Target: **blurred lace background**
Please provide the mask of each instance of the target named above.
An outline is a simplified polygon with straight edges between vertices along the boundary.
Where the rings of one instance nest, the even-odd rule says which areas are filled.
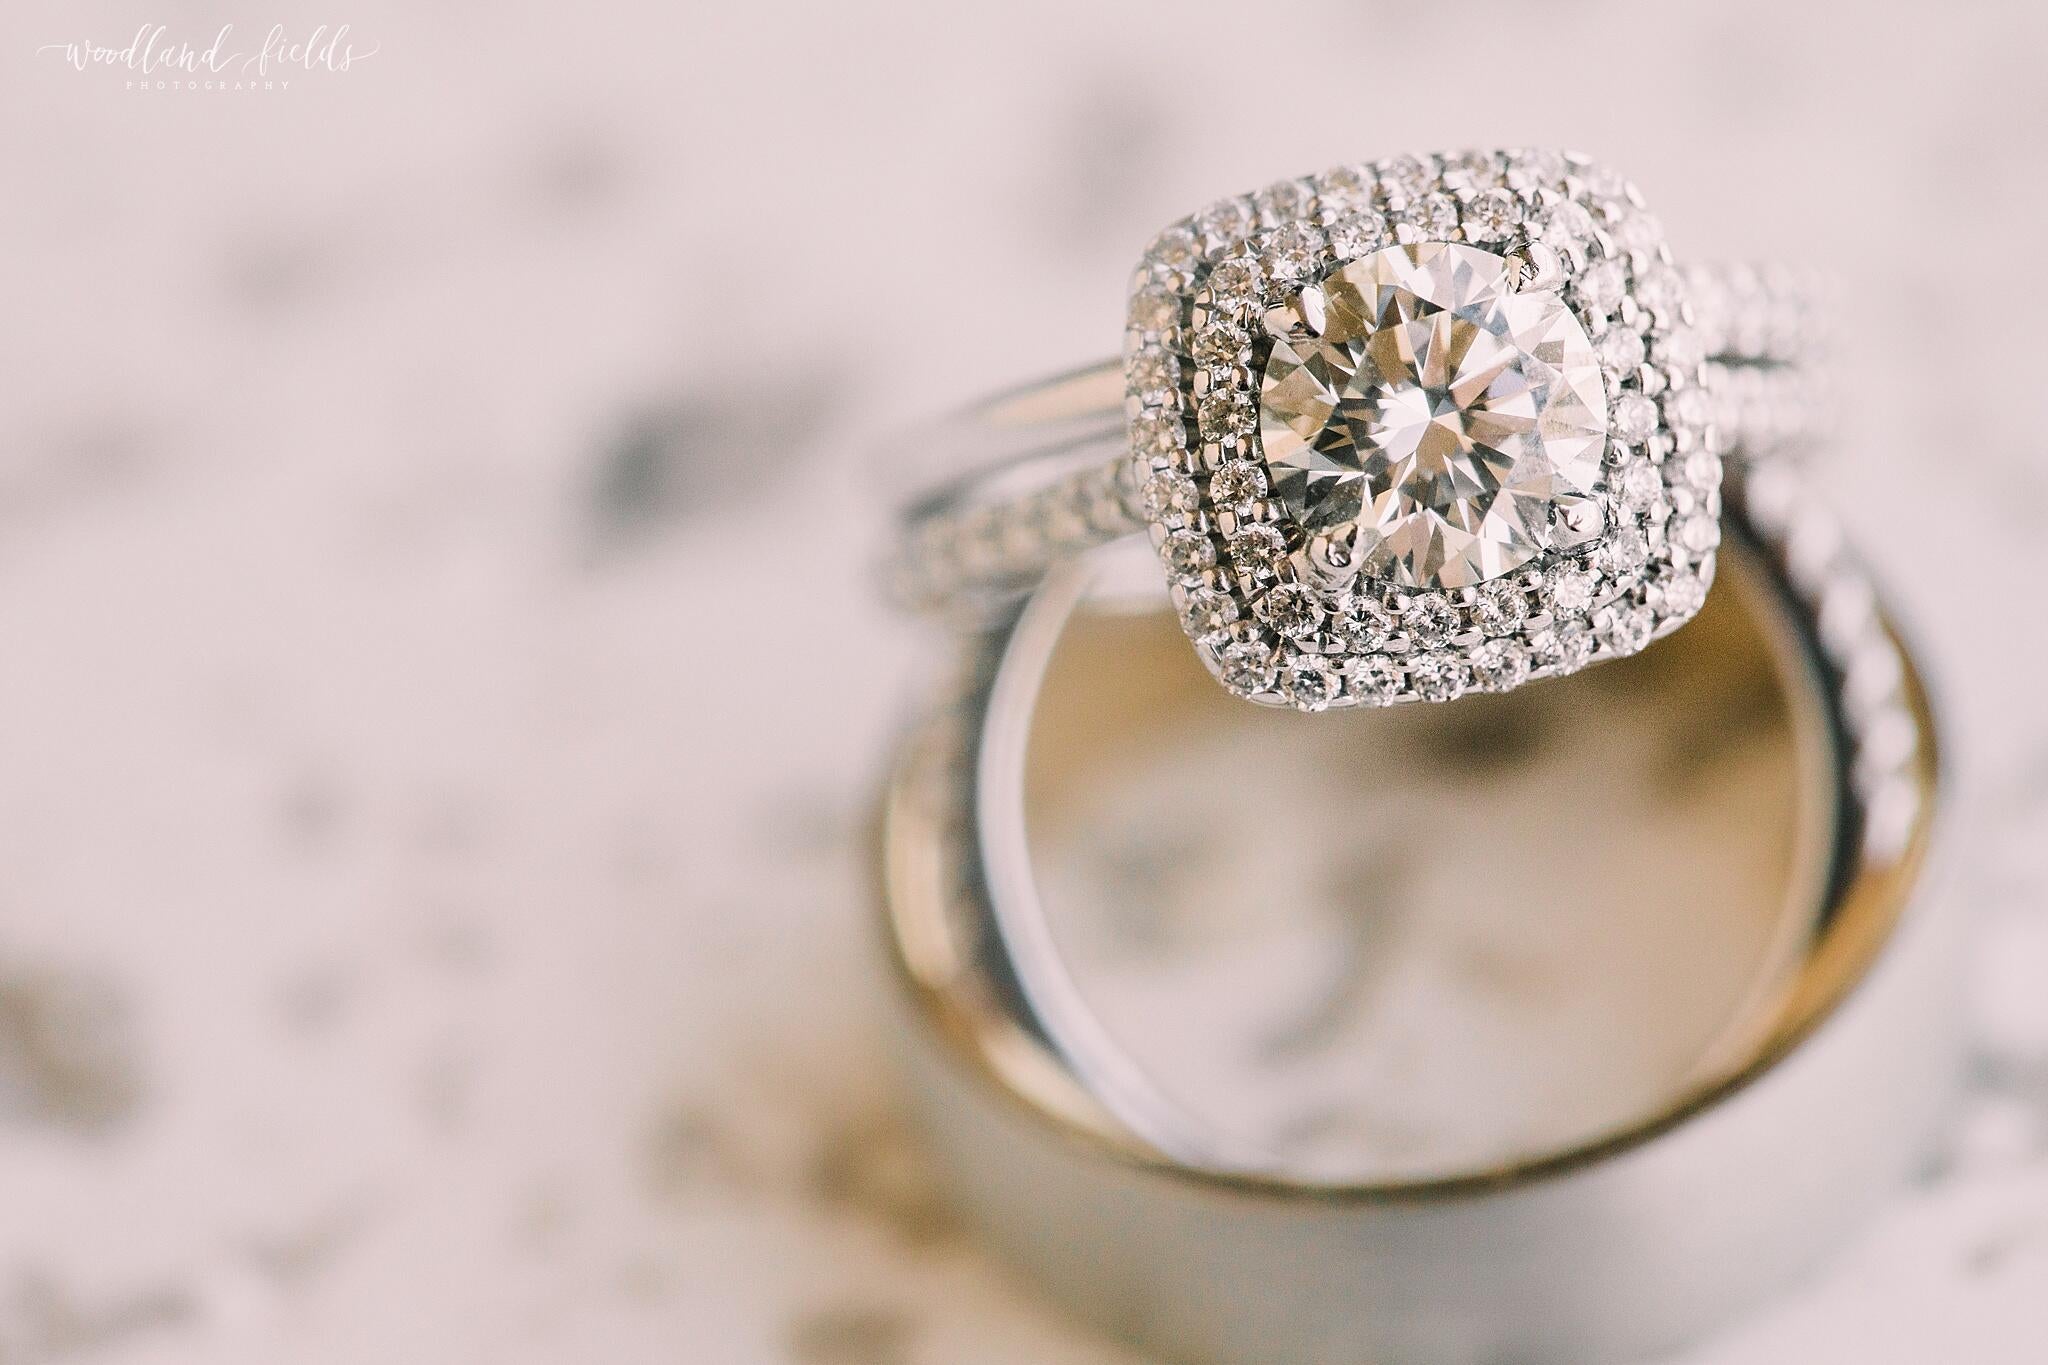
[[[1603,156],[1636,178],[1686,257],[1771,256],[1832,270],[1845,285],[1841,426],[1828,486],[1901,600],[1943,684],[1960,785],[1952,899],[1983,922],[1971,1095],[1940,1166],[1817,1283],[1685,1358],[1696,1365],[2048,1359],[2048,733],[2036,572],[2048,515],[2042,420],[2048,17],[2035,5],[1644,4],[837,6],[226,2],[203,13],[107,0],[19,0],[0,15],[0,241],[7,264],[0,376],[0,1362],[690,1361],[811,1365],[1099,1365],[1132,1359],[1064,1324],[960,1236],[898,1126],[872,1023],[862,839],[874,782],[928,637],[879,607],[868,574],[892,482],[875,433],[979,392],[1114,349],[1126,268],[1152,229],[1212,196],[1362,155],[1473,144],[1562,144]],[[125,44],[145,22],[194,38],[346,23],[367,60],[266,93],[126,91],[121,72],[72,70],[46,44]]]

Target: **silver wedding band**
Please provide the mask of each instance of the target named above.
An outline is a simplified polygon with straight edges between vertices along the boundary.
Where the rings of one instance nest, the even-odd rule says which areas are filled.
[[[1290,1169],[1270,1151],[1227,1139],[1158,1090],[1067,979],[1033,883],[1020,790],[1039,683],[1091,585],[1086,563],[1057,568],[1020,609],[966,644],[962,688],[914,732],[888,795],[880,896],[902,1051],[916,1105],[957,1198],[987,1240],[1073,1311],[1170,1360],[1332,1365],[1339,1362],[1602,1361],[1670,1348],[1799,1278],[1923,1160],[1956,1071],[1955,918],[1939,905],[1928,869],[1935,820],[1936,742],[1923,683],[1869,582],[1786,470],[1757,470],[1729,501],[1723,587],[1774,649],[1779,685],[1787,696],[1824,834],[1805,866],[1811,907],[1796,964],[1742,1055],[1653,1113],[1555,1150],[1525,1153],[1497,1166],[1394,1180],[1331,1179]]]

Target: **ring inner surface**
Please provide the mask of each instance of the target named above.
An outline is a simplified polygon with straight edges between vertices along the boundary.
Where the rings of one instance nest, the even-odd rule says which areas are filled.
[[[1026,808],[1031,864],[1053,945],[1095,1025],[1173,1106],[1278,1175],[1358,1183],[1424,1180],[1513,1165],[1642,1122],[1746,1063],[1775,1024],[1815,935],[1834,838],[1828,742],[1811,675],[1753,566],[1732,555],[1706,608],[1693,624],[1637,656],[1559,680],[1453,705],[1305,714],[1252,709],[1214,687],[1170,617],[1081,611],[1065,627],[1039,694],[1027,750]]]

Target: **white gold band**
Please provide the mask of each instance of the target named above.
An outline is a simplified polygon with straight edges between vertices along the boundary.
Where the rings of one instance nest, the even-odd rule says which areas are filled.
[[[978,646],[975,686],[916,741],[892,794],[883,877],[890,947],[900,973],[903,1033],[921,1110],[963,1202],[989,1237],[1075,1309],[1176,1360],[1276,1362],[1600,1361],[1670,1347],[1786,1282],[1837,1241],[1920,1157],[1954,1071],[1953,949],[1958,921],[1931,902],[1923,884],[1933,816],[1934,734],[1916,671],[1832,528],[1801,503],[1788,477],[1764,471],[1730,508],[1732,574],[1753,614],[1780,613],[1791,628],[1786,682],[1815,701],[1806,726],[1822,728],[1836,851],[1807,964],[1771,1037],[1730,1074],[1624,1133],[1502,1171],[1424,1182],[1332,1185],[1244,1167],[1180,1131],[1064,1011],[1026,940],[1035,910],[1019,822],[988,799],[1020,782],[1004,744],[1084,583],[1080,570],[1055,576],[1022,615]]]

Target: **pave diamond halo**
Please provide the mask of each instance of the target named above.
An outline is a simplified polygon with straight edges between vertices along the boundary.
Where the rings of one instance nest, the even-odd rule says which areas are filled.
[[[1410,157],[1348,166],[1213,205],[1160,233],[1135,275],[1125,355],[1132,487],[1152,490],[1144,512],[1174,580],[1175,603],[1202,660],[1229,690],[1259,703],[1304,709],[1453,699],[1475,678],[1494,691],[1636,651],[1689,619],[1712,576],[1718,536],[1720,447],[1684,275],[1674,268],[1659,225],[1628,182],[1578,155],[1513,150]]]

